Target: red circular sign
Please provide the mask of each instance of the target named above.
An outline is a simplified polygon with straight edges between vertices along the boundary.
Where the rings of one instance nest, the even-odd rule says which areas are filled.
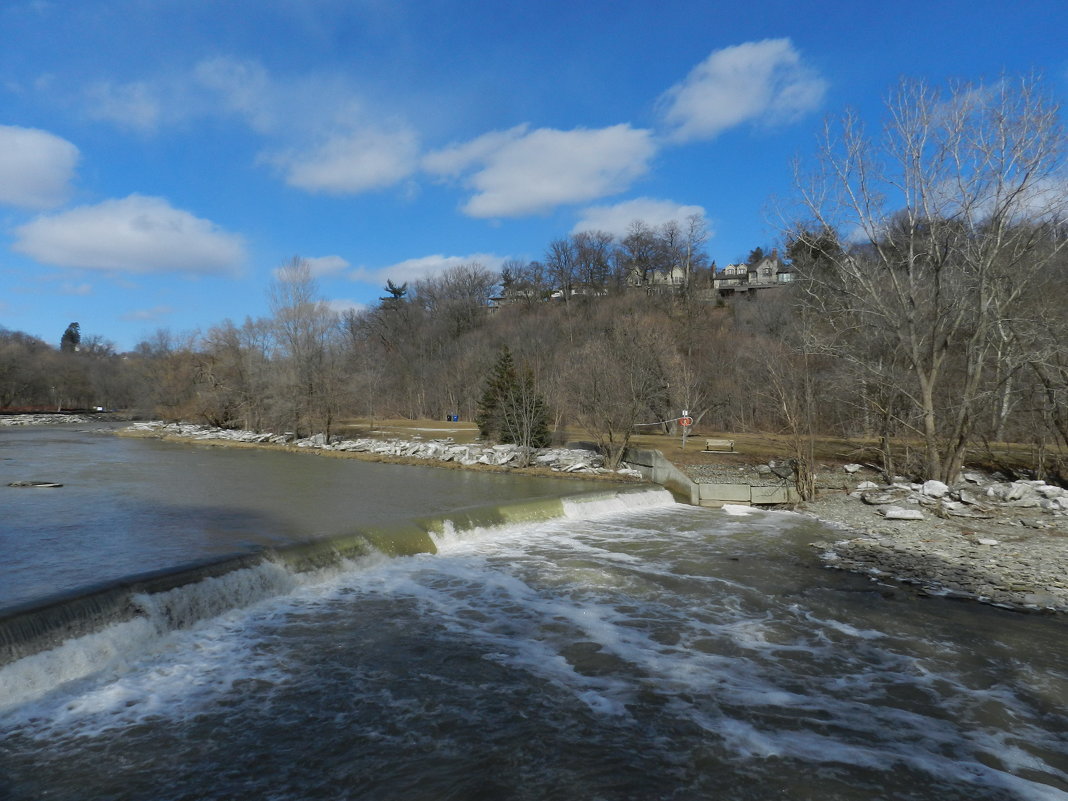
[[[692,417],[681,417],[678,421],[680,425],[687,427],[692,426],[693,422]]]

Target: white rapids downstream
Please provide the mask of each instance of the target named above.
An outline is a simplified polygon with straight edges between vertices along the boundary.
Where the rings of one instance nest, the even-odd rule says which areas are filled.
[[[137,614],[0,668],[0,799],[280,799],[873,799],[1068,799],[1068,628],[1063,620],[932,598],[820,568],[807,543],[827,535],[815,521],[787,512],[738,515],[677,505],[663,490],[651,489],[563,503],[563,517],[532,522],[459,528],[447,523],[434,536],[437,552],[390,558],[375,552],[300,572],[270,561],[140,598]]]

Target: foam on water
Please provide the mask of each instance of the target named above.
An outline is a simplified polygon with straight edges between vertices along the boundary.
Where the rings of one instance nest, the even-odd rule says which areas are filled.
[[[969,685],[953,673],[935,672],[916,656],[901,656],[891,634],[819,614],[793,603],[752,615],[729,603],[716,610],[720,617],[686,607],[684,616],[663,606],[653,581],[640,612],[621,612],[617,602],[595,597],[622,585],[591,577],[593,568],[578,573],[545,563],[538,569],[572,584],[569,598],[547,597],[514,578],[484,584],[493,590],[465,598],[464,609],[507,610],[511,626],[503,637],[494,636],[494,626],[470,630],[461,611],[435,597],[435,612],[454,621],[454,630],[492,642],[493,658],[571,688],[576,699],[608,714],[626,714],[638,691],[633,683],[598,680],[592,704],[590,680],[564,658],[568,643],[583,640],[620,659],[664,693],[682,695],[697,693],[714,677],[717,695],[729,700],[711,718],[703,707],[691,707],[684,713],[694,722],[722,737],[725,745],[740,756],[787,757],[813,763],[844,764],[881,771],[902,762],[931,775],[998,788],[1022,798],[1067,798],[1064,791],[1012,775],[1013,770],[1037,771],[1065,782],[1065,771],[981,728],[968,731],[941,717],[899,708],[885,697],[905,687],[934,696],[949,694],[940,703],[963,710],[982,699],[1004,706],[1012,718],[1028,716],[1020,697],[1006,688],[993,692]],[[607,538],[585,536],[575,544],[565,524],[545,525],[537,544],[588,559]],[[504,536],[493,543],[493,554],[474,571],[480,576],[518,560],[536,558],[526,542]],[[514,632],[516,609],[534,619],[565,627],[568,635],[554,638],[543,626],[521,648],[509,644]],[[814,730],[762,729],[735,715],[743,710],[821,723]],[[1013,738],[1053,749],[1066,745],[1064,739],[1017,719]],[[833,677],[804,680],[796,691],[779,684],[798,685],[797,659],[806,665],[843,664],[843,670]],[[643,619],[653,614],[672,626],[677,639],[665,646],[661,631],[644,630]],[[958,755],[968,749],[1005,764],[1004,771]],[[960,647],[933,640],[928,647],[947,662]],[[644,576],[680,576],[651,560],[640,567]],[[712,640],[721,643],[716,650],[737,652],[729,659],[700,646]],[[628,600],[642,600],[639,584],[627,584]],[[862,745],[848,740],[874,737],[878,746]],[[611,557],[605,570],[617,570],[621,563]],[[459,546],[449,554],[459,558]]]
[[[752,509],[750,506],[734,504],[725,504],[721,507],[721,511],[727,515],[739,517],[746,517],[752,515]]]
[[[116,676],[132,662],[163,647],[174,632],[276,596],[292,593],[298,587],[322,583],[347,570],[362,570],[381,561],[381,554],[371,554],[356,561],[341,559],[335,565],[298,573],[278,561],[266,559],[255,565],[194,581],[166,591],[134,593],[129,600],[136,614],[130,619],[117,622],[83,636],[71,638],[58,646],[0,666],[0,710],[25,703],[64,684],[101,672]],[[675,504],[669,492],[650,489],[617,493],[612,491],[565,500],[562,509],[570,520],[590,519],[608,514],[646,509]],[[466,539],[514,535],[529,528],[529,523],[460,529],[449,519],[443,520],[441,533],[431,535],[440,548]]]
[[[274,562],[265,561],[253,567],[234,570],[217,577],[210,577],[164,592],[135,594],[130,598],[138,613],[129,619],[110,624],[95,632],[67,640],[58,646],[23,658],[0,667],[0,711],[24,704],[71,682],[98,674],[113,680],[147,657],[173,649],[174,643],[190,637],[202,650],[205,646],[202,636],[208,629],[196,626],[204,621],[227,615],[240,617],[244,609],[267,599],[293,592],[296,588],[328,581],[342,571],[352,570],[356,563],[347,560],[333,567],[305,573],[295,573]],[[361,564],[381,561],[372,557]],[[183,632],[196,627],[191,636]]]
[[[600,496],[564,498],[564,511],[567,518],[578,520],[588,520],[602,516],[675,505],[675,500],[668,490],[660,488],[622,493],[606,493]]]
[[[973,638],[955,639],[957,624],[912,608],[910,616],[870,612],[858,605],[820,604],[795,582],[796,556],[779,545],[794,517],[756,512],[742,519],[698,509],[654,506],[645,510],[631,508],[487,530],[447,531],[438,537],[439,552],[342,570],[170,634],[139,658],[7,712],[0,725],[45,749],[55,744],[133,736],[148,750],[158,729],[196,725],[225,726],[230,709],[242,727],[257,725],[262,707],[289,726],[337,727],[332,736],[355,739],[333,745],[353,761],[373,743],[388,745],[389,761],[411,752],[411,770],[445,771],[511,735],[536,750],[538,737],[553,741],[575,731],[621,772],[636,759],[689,790],[716,779],[715,772],[763,775],[777,783],[817,765],[823,774],[862,777],[867,786],[848,798],[870,798],[872,782],[930,783],[930,798],[976,797],[1051,800],[1068,798],[1063,709],[1045,703],[1068,685],[1068,675],[1052,661],[1043,666],[1043,683],[1032,682],[1021,665],[1013,676],[971,657]],[[387,762],[356,762],[363,774],[406,772]],[[827,572],[816,586],[850,578]],[[431,748],[446,755],[440,763],[428,759]],[[495,732],[489,741],[476,740],[482,730]]]

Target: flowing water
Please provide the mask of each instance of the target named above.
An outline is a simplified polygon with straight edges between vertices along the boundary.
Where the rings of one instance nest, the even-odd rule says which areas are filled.
[[[149,594],[135,594],[139,612],[0,668],[0,798],[9,799],[800,799],[1068,799],[1068,628],[1060,618],[1031,616],[966,603],[932,599],[818,567],[807,542],[828,536],[818,524],[795,514],[760,511],[743,517],[674,504],[666,491],[654,490],[575,497],[560,504],[560,517],[486,526],[443,509],[433,536],[437,552],[391,559],[369,550],[303,571],[271,559]],[[232,454],[197,451],[206,475]],[[166,460],[190,452],[129,441]],[[290,461],[345,470],[344,463],[294,455]],[[248,471],[267,454],[238,453]]]

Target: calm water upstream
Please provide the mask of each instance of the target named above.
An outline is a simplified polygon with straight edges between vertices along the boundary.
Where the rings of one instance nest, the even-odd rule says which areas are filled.
[[[0,429],[0,609],[47,595],[194,560],[250,552],[295,541],[340,535],[360,525],[379,524],[495,503],[561,495],[577,491],[574,480],[517,480],[506,475],[436,468],[415,468],[289,453],[169,443],[150,439],[129,439],[57,427]],[[50,481],[64,484],[59,490],[8,488],[12,481]]]
[[[760,511],[745,517],[675,505],[665,492],[653,490],[590,502],[566,501],[564,517],[540,522],[447,531],[437,537],[438,553],[391,559],[372,555],[301,575],[269,563],[144,600],[144,614],[0,669],[0,799],[392,799],[417,801],[523,799],[1068,799],[1068,626],[1059,618],[1022,615],[966,603],[927,599],[819,568],[806,543],[827,534],[801,515]],[[459,490],[430,490],[425,474],[464,475],[259,452],[206,450],[61,432],[18,434],[41,450],[60,449],[51,470],[33,476],[3,461],[4,479],[62,479],[58,465],[81,461],[87,481],[106,463],[111,498],[83,514],[96,534],[85,534],[67,507],[79,481],[57,490],[3,490],[4,547],[0,581],[16,573],[23,600],[62,560],[55,554],[69,539],[115,539],[70,549],[67,559],[132,572],[188,559],[195,547],[214,548],[222,530],[245,548],[286,536],[315,536],[389,500],[395,514],[413,481],[428,495],[411,515],[440,514],[460,505]],[[158,622],[211,595],[230,610],[176,630]],[[176,490],[164,504],[145,486],[185,475],[204,502]],[[147,519],[185,544],[176,552],[132,529]],[[34,512],[8,516],[14,493],[36,493]],[[497,503],[499,490],[463,479],[468,495]],[[70,587],[97,573],[85,565],[62,570]],[[0,431],[0,459],[20,450]],[[263,465],[277,458],[279,477],[267,485]],[[237,485],[263,488],[270,497],[240,496]],[[382,474],[353,481],[354,466]]]

